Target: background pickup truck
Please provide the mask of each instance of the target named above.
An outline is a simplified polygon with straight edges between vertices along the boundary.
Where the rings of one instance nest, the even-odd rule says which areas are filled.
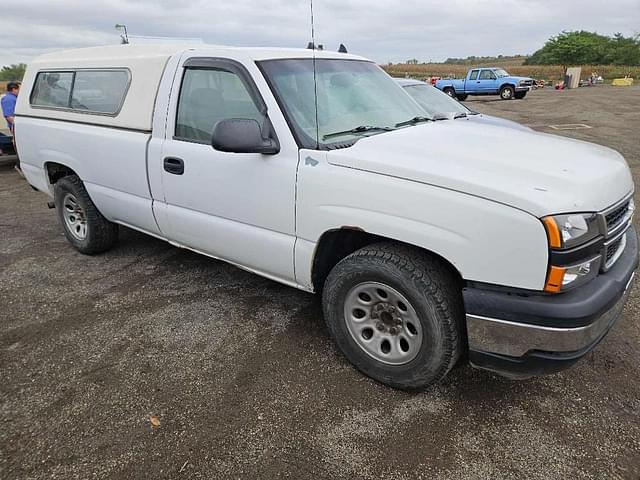
[[[534,84],[534,80],[527,77],[522,77],[512,76],[502,68],[478,68],[469,70],[465,78],[460,80],[452,79],[440,80],[436,82],[435,86],[439,89],[451,96],[463,101],[470,95],[500,95],[501,99],[505,100],[516,99],[523,99]]]

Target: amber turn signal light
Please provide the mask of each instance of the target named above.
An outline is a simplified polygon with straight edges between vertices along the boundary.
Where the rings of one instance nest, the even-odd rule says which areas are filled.
[[[566,268],[561,267],[551,266],[549,272],[547,280],[544,291],[551,293],[559,293],[563,285],[563,282],[566,271]]]
[[[553,217],[547,217],[542,220],[545,226],[547,232],[549,243],[550,248],[562,248],[562,239],[560,231],[556,222]]]

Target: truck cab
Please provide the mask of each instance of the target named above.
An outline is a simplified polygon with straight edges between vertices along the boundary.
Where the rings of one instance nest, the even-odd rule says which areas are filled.
[[[468,358],[473,366],[520,378],[566,368],[596,346],[620,316],[638,263],[638,240],[632,223],[634,186],[628,165],[619,153],[598,145],[480,122],[436,121],[372,61],[351,54],[312,50],[175,45],[121,45],[46,54],[28,65],[17,107],[16,141],[26,179],[33,187],[52,198],[62,230],[71,245],[84,254],[99,255],[115,246],[122,225],[231,264],[287,285],[321,296],[327,329],[340,350],[363,373],[394,388],[420,389],[442,379],[461,358]]]
[[[456,98],[461,101],[465,100],[469,95],[499,95],[501,99],[505,100],[516,99],[523,99],[534,85],[534,80],[530,78],[513,76],[508,73],[502,68],[490,67],[470,69],[463,80],[440,80],[436,82],[435,86],[452,97]]]

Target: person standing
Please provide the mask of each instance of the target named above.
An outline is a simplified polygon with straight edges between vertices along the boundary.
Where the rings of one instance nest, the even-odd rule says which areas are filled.
[[[15,141],[14,129],[15,115],[15,108],[20,88],[20,82],[9,82],[7,85],[7,93],[0,102],[1,104],[3,115],[5,118],[8,127],[13,137],[14,150],[16,146]],[[22,173],[20,168],[19,159],[16,162],[16,170],[20,173]],[[17,156],[17,149],[16,154]]]

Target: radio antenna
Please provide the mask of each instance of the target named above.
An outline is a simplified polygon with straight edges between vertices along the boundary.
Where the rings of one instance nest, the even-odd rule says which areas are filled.
[[[316,130],[316,148],[319,149],[319,143],[318,102],[317,81],[316,58],[316,51],[315,32],[314,19],[313,0],[310,0],[311,20],[311,31],[313,54],[312,52],[313,71],[314,93],[315,116]]]

